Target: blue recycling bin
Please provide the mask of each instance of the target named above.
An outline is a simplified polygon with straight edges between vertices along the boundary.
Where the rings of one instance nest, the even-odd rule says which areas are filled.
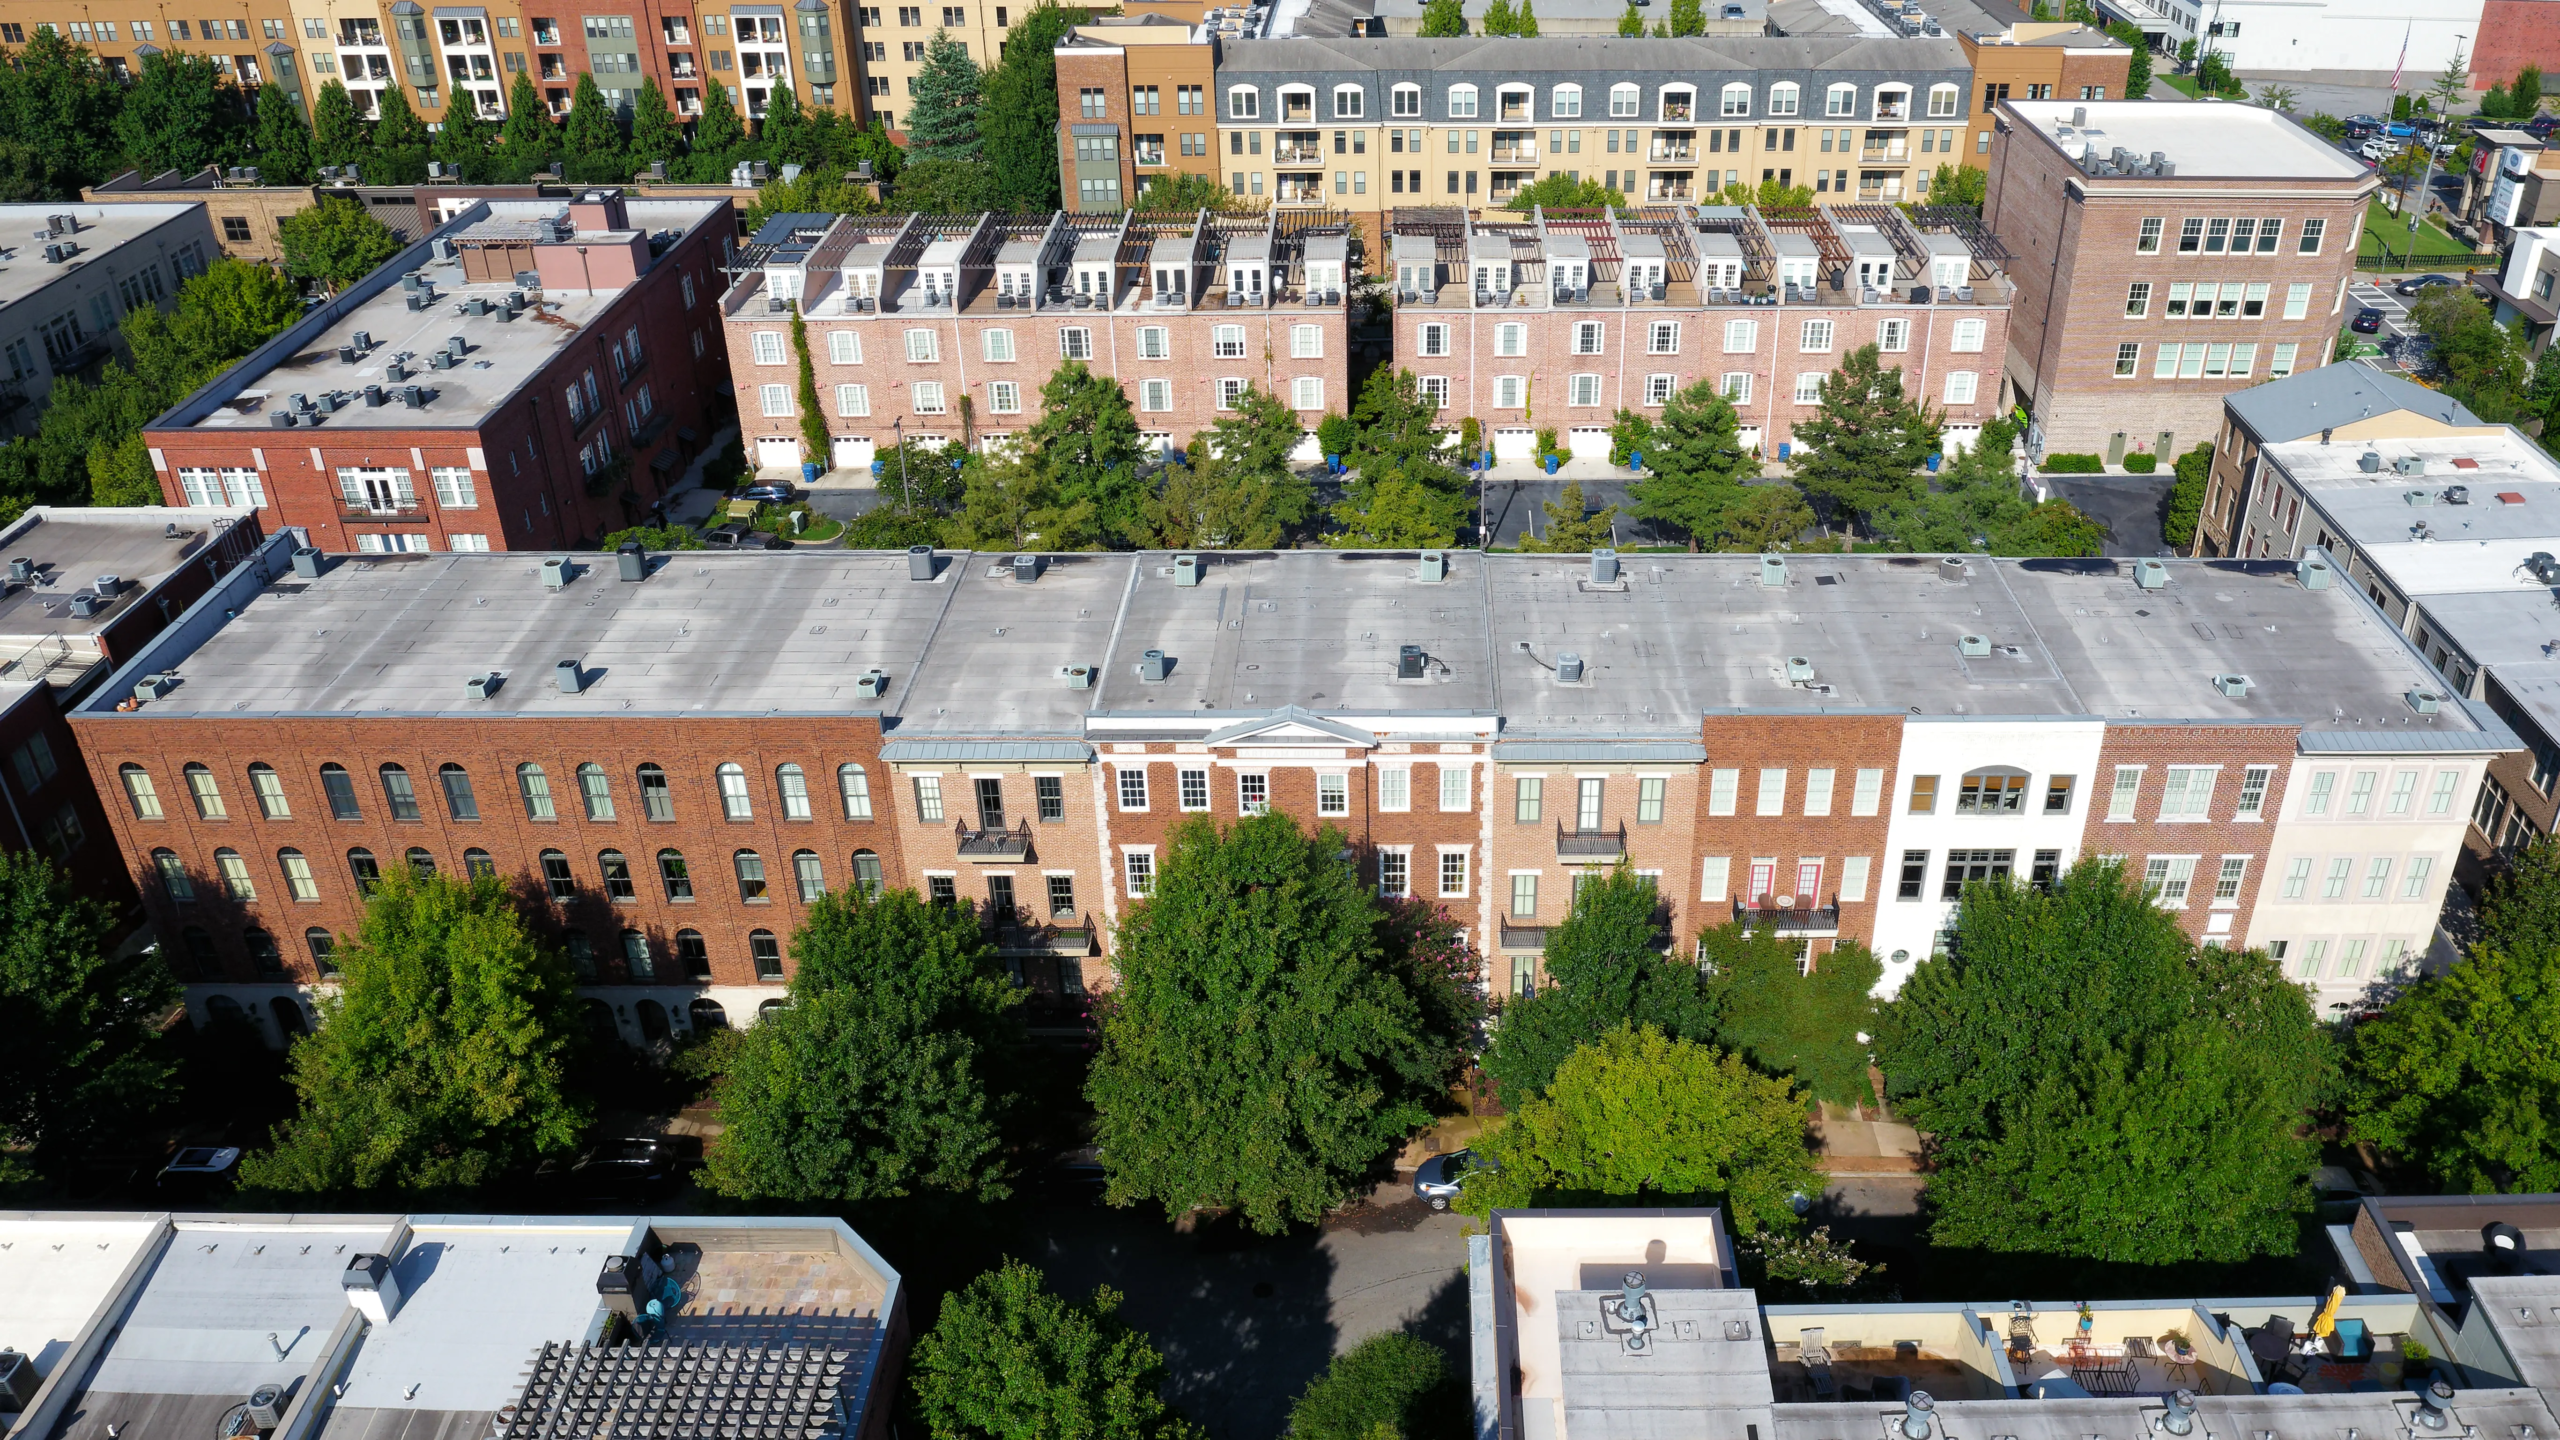
[[[1778,447],[1778,458],[1783,462],[1789,459],[1791,448],[1791,442],[1781,442]]]
[[[884,461],[876,460],[871,463],[870,470],[876,480],[884,477],[886,466]]]
[[[1544,457],[1544,462],[1546,473],[1552,476],[1559,472],[1560,464],[1560,457],[1551,453]]]
[[[803,463],[801,468],[804,485],[813,485],[823,472],[823,467],[819,462],[809,461]]]
[[[1944,452],[1930,454],[1925,460],[1926,470],[1933,475],[1939,471]]]
[[[1495,451],[1489,448],[1483,452],[1483,461],[1482,468],[1490,470],[1495,462]]]
[[[1326,454],[1325,462],[1331,473],[1338,475],[1344,472],[1341,458],[1339,454]]]
[[[1631,470],[1641,471],[1643,466],[1642,455],[1641,451],[1631,451],[1629,466]]]

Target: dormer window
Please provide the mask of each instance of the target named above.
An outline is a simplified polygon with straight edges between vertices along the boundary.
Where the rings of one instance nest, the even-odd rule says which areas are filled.
[[[1534,91],[1527,85],[1504,85],[1497,90],[1498,119],[1504,122],[1534,122]]]
[[[1422,91],[1419,85],[1407,83],[1396,85],[1391,92],[1391,114],[1393,118],[1420,118],[1422,111]]]
[[[1560,292],[1579,291],[1585,283],[1585,262],[1578,260],[1550,261],[1550,284]]]
[[[1511,265],[1506,262],[1479,262],[1474,266],[1475,288],[1478,293],[1490,296],[1509,293],[1511,286]]]
[[[1306,123],[1313,121],[1315,98],[1313,88],[1305,86],[1283,86],[1279,92],[1280,118],[1283,123]]]
[[[1907,85],[1887,85],[1877,87],[1874,98],[1875,110],[1874,118],[1878,120],[1907,120],[1911,118],[1910,108],[1911,92]]]
[[[1694,88],[1685,86],[1665,86],[1660,93],[1660,119],[1666,123],[1684,123],[1693,121],[1696,113]]]
[[[1259,119],[1258,91],[1251,87],[1233,87],[1229,93],[1229,114],[1231,119],[1242,120]]]
[[[1357,85],[1346,84],[1336,86],[1333,92],[1333,119],[1359,119],[1365,116],[1365,91]]]
[[[1653,288],[1662,285],[1665,271],[1665,261],[1649,260],[1632,260],[1627,263],[1626,274],[1630,297],[1648,296]]]
[[[1459,84],[1451,87],[1448,92],[1447,105],[1449,119],[1472,119],[1478,116],[1478,90],[1473,84]]]

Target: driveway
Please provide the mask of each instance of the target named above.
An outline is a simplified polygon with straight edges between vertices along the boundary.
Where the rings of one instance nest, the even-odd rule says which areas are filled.
[[[1613,524],[1618,548],[1680,543],[1632,514],[1628,483],[1633,477],[1623,470],[1609,467],[1612,478],[1588,477],[1577,480],[1572,477],[1506,478],[1498,473],[1481,481],[1485,523],[1499,547],[1516,548],[1523,534],[1546,534],[1550,524],[1545,505],[1561,501],[1565,485],[1578,482],[1583,488],[1586,514],[1606,506],[1620,507]]]
[[[2111,557],[2138,557],[2169,554],[2162,528],[2174,474],[2166,468],[2152,475],[2040,476],[2055,497],[2067,500],[2106,527],[2109,534],[2102,553]]]

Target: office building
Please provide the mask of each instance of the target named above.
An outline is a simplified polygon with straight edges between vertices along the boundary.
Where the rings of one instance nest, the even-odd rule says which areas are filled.
[[[217,252],[206,210],[200,205],[184,203],[103,206],[75,201],[0,207],[0,313],[0,426],[11,435],[33,433],[59,377],[90,376],[108,357],[124,353],[120,324],[125,313],[140,307],[172,308],[177,286],[205,269]]]
[[[564,200],[477,202],[144,428],[167,505],[255,507],[267,528],[300,527],[320,548],[377,553],[567,546],[640,522],[708,432],[707,399],[726,383],[727,356],[711,323],[732,224],[727,200],[637,201],[605,188]]]
[[[2166,460],[2219,430],[2225,394],[2326,364],[2340,326],[2363,214],[2379,181],[2371,170],[2274,111],[2245,107],[2123,102],[2064,103],[2008,100],[1998,113],[1983,221],[2013,252],[2039,261],[2014,268],[2008,369],[2045,452],[2100,453],[2111,463],[2144,449]]]

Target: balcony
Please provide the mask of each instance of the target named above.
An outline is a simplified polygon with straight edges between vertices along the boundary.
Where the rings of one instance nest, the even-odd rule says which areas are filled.
[[[671,76],[676,79],[685,80],[699,79],[700,73],[691,54],[670,56]]]
[[[1671,98],[1664,101],[1662,105],[1661,119],[1666,122],[1688,123],[1694,119],[1694,102],[1688,98]]]
[[[338,502],[338,512],[342,520],[397,523],[414,521],[423,523],[428,517],[421,502],[416,500],[400,501],[351,501],[341,496]]]
[[[1557,829],[1556,851],[1559,861],[1565,863],[1606,863],[1624,859],[1626,852],[1626,829],[1623,822],[1613,829],[1567,829],[1559,822]]]
[[[1491,164],[1533,164],[1539,156],[1534,134],[1519,136],[1496,134],[1491,149]]]
[[[1836,937],[1839,932],[1839,909],[1837,905],[1800,907],[1754,906],[1737,901],[1733,905],[1733,917],[1748,931],[1766,931],[1783,936],[1806,938]]]
[[[1860,153],[1860,162],[1869,164],[1886,163],[1908,163],[1912,153],[1906,140],[1897,139],[1889,143],[1881,144],[1870,142],[1863,147]]]
[[[1325,155],[1319,134],[1282,137],[1274,143],[1274,164],[1280,166],[1322,166],[1325,162]]]
[[[1028,907],[1017,906],[1007,912],[984,906],[981,914],[1001,953],[1010,956],[1042,955],[1066,958],[1088,958],[1096,955],[1097,928],[1091,915],[1041,918]]]
[[[1907,95],[1878,98],[1874,119],[1896,121],[1907,121],[1910,117],[1910,101]]]
[[[1653,163],[1675,162],[1690,163],[1697,157],[1694,136],[1672,137],[1656,137],[1652,142],[1648,158]]]
[[[533,45],[544,47],[558,47],[562,43],[559,31],[555,28],[536,27],[531,32]]]
[[[342,46],[353,47],[380,47],[384,44],[378,24],[371,22],[342,22],[337,42]]]
[[[1674,175],[1657,175],[1649,177],[1646,193],[1648,199],[1655,202],[1670,201],[1688,201],[1692,196],[1692,175],[1685,173]]]
[[[1500,925],[1500,948],[1507,952],[1531,953],[1543,951],[1549,931],[1547,926],[1516,926],[1506,922]]]
[[[962,821],[954,825],[959,858],[977,863],[1021,861],[1029,859],[1032,849],[1030,822],[1026,819],[1018,822],[1013,828],[972,828]]]

